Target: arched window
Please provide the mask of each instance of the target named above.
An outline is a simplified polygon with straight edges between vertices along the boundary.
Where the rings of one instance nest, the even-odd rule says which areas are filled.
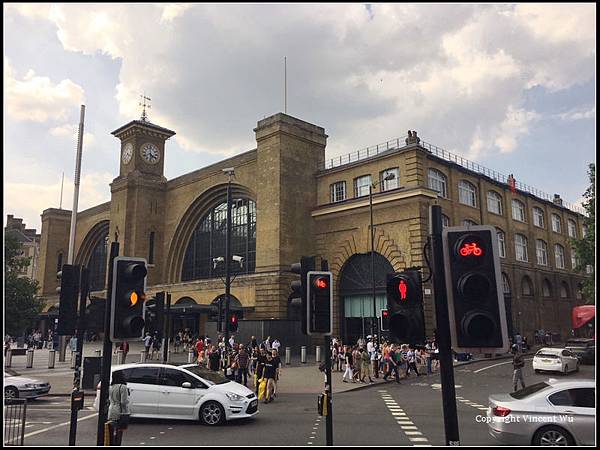
[[[576,249],[572,247],[571,250],[571,265],[572,265],[571,269],[574,271],[576,271],[578,269],[579,265],[579,260]]]
[[[550,281],[546,279],[544,279],[542,283],[542,296],[545,297],[551,297],[552,295],[552,287]]]
[[[567,283],[563,281],[560,286],[560,297],[563,298],[568,298],[570,297],[569,292],[569,287]]]
[[[522,222],[526,222],[525,207],[525,206],[521,201],[514,199],[512,201],[512,215],[513,219]]]
[[[104,290],[106,287],[106,279],[107,259],[108,243],[109,239],[108,233],[101,239],[100,239],[94,248],[88,264],[90,291],[95,291]]]
[[[551,218],[552,226],[552,231],[556,232],[557,233],[561,233],[562,231],[561,218],[556,214],[552,214]]]
[[[440,196],[444,198],[448,198],[447,187],[447,177],[441,172],[435,169],[429,169],[428,174],[428,185],[431,190],[437,191]]]
[[[564,269],[565,267],[565,262],[564,247],[558,244],[555,244],[555,262],[556,268]]]
[[[504,295],[510,295],[511,293],[510,281],[508,276],[504,273],[502,273],[503,291]]]
[[[524,235],[516,234],[515,237],[515,248],[516,260],[524,262],[528,262],[527,239]]]
[[[502,197],[497,193],[493,191],[488,191],[487,200],[487,206],[489,212],[501,215],[503,214],[502,205]]]
[[[475,226],[478,224],[474,221],[469,219],[465,219],[463,222],[463,226],[467,226],[467,227],[471,226]]]
[[[548,264],[547,251],[547,245],[545,241],[539,239],[537,240],[536,241],[536,250],[537,264],[540,265],[547,266]]]
[[[477,206],[476,195],[476,189],[474,185],[469,182],[465,180],[461,180],[458,185],[459,191],[459,203],[475,207]]]
[[[533,285],[531,279],[527,276],[522,277],[521,288],[522,295],[526,296],[530,296],[534,295]]]
[[[576,298],[577,300],[581,300],[583,297],[582,290],[583,292],[583,285],[582,283],[578,283],[577,285],[576,294]]]
[[[225,270],[223,263],[225,257],[227,210],[227,203],[223,202],[209,211],[201,220],[192,235],[185,254],[182,271],[182,281],[198,279],[212,278],[222,275]],[[248,199],[234,199],[232,207],[232,223],[231,242],[232,256],[243,256],[243,264],[232,263],[232,270],[236,273],[254,273],[256,261],[256,210],[255,203]]]
[[[543,228],[545,227],[544,215],[544,211],[540,208],[538,207],[534,207],[533,210],[533,224],[538,227]]]
[[[568,227],[568,233],[569,237],[576,239],[577,237],[577,229],[575,221],[568,219],[568,223],[567,221]]]
[[[496,227],[497,237],[498,243],[499,255],[502,259],[506,257],[506,251],[505,234],[501,229],[497,228]]]

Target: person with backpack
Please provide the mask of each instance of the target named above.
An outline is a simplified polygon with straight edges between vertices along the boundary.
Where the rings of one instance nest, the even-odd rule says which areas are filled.
[[[399,369],[398,365],[396,352],[394,343],[392,344],[389,351],[388,367],[389,367],[387,372],[384,377],[383,376],[384,381],[388,381],[389,376],[394,370],[396,382],[400,384],[400,379],[398,369]]]

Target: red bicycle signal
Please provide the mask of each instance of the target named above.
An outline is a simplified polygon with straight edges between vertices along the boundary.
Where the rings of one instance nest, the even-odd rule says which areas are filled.
[[[460,255],[464,257],[471,255],[476,256],[480,256],[483,254],[483,250],[480,248],[476,242],[471,242],[473,243],[465,243],[461,249],[459,251]]]
[[[316,288],[321,289],[327,289],[328,287],[328,280],[325,278],[317,278],[314,283]]]

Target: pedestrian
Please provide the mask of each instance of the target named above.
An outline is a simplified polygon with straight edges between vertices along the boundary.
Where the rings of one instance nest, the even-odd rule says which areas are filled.
[[[280,341],[276,338],[275,338],[272,344],[272,350],[276,350],[278,355],[280,353],[280,349],[281,345]]]
[[[109,405],[107,418],[113,424],[110,426],[111,434],[111,445],[121,446],[123,431],[127,429],[130,415],[129,406],[129,395],[125,379],[122,371],[117,371],[112,373],[112,380],[109,389]]]
[[[258,397],[260,382],[263,379],[264,365],[267,359],[267,353],[265,348],[261,346],[257,360],[257,367],[254,379],[255,383],[255,392]]]
[[[257,340],[255,336],[252,336],[251,339],[250,343],[250,347],[253,349],[251,350],[258,349],[258,344]]]
[[[522,370],[524,366],[524,361],[522,356],[519,351],[518,347],[516,344],[512,346],[513,360],[513,370],[514,368],[513,377],[513,390],[517,391],[518,382],[520,382],[523,390],[526,386],[524,380],[523,374]]]
[[[263,344],[267,352],[270,352],[272,348],[271,345],[271,338],[269,335]]]
[[[76,335],[75,335],[71,337],[69,341],[69,347],[72,353],[73,351],[73,353],[77,352],[77,339]]]
[[[266,380],[267,384],[266,397],[264,401],[265,404],[273,401],[274,386],[275,382],[276,370],[275,363],[273,359],[273,355],[270,353],[266,353],[266,359],[262,363],[263,369],[261,378]]]
[[[352,367],[353,361],[352,352],[349,346],[345,346],[344,356],[345,360],[345,371],[343,375],[342,381],[347,382],[346,378],[348,375],[348,380],[354,382]]]
[[[129,351],[129,345],[128,341],[124,340],[120,345],[120,349],[123,353],[123,362],[127,361],[126,360],[127,355]]]
[[[374,382],[371,376],[371,362],[369,353],[365,349],[361,348],[360,350],[361,370],[361,380],[360,378],[361,383],[365,383],[365,377],[369,376],[368,377],[370,383],[374,383]]]
[[[273,386],[273,397],[277,397],[277,390],[278,382],[280,379],[281,374],[282,370],[282,363],[277,351],[278,350],[272,349],[271,354],[273,358],[273,363],[275,367],[275,374]]]
[[[201,336],[197,341],[195,345],[195,348],[198,358],[200,357],[200,353],[203,353],[204,349],[204,341]]]
[[[210,352],[208,356],[209,362],[209,367],[211,371],[219,371],[220,367],[219,365],[220,363],[220,353],[218,348],[213,345],[212,344],[210,348]]]
[[[416,361],[416,350],[411,346],[409,346],[407,351],[406,354],[406,362],[407,366],[406,371],[406,377],[408,377],[411,370],[415,372],[417,376],[421,376],[420,375],[417,368]]]
[[[147,358],[150,354],[150,351],[152,343],[152,337],[148,331],[143,339],[143,340],[145,351]]]
[[[234,348],[235,344],[235,336],[232,334],[228,342],[230,348]]]
[[[152,349],[151,358],[149,359],[153,360],[155,355],[156,355],[157,360],[161,358],[159,358],[159,353],[161,345],[161,344],[158,333],[156,331],[152,339]]]
[[[400,383],[398,368],[399,370],[396,353],[394,343],[390,347],[389,353],[388,366],[388,370],[384,377],[383,376],[384,381],[388,381],[389,376],[394,370],[396,382]]]
[[[239,344],[239,350],[236,356],[236,363],[238,367],[237,376],[236,381],[241,384],[247,386],[248,371],[249,361],[249,356],[246,350],[243,345],[244,344]],[[241,382],[243,377],[243,383]]]

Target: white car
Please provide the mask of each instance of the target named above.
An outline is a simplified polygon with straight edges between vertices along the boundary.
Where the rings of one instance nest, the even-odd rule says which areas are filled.
[[[4,395],[5,399],[10,399],[24,398],[31,399],[46,395],[47,395],[51,388],[50,384],[47,382],[25,377],[12,375],[4,371]]]
[[[544,382],[537,383],[510,394],[497,394],[489,396],[489,406],[486,419],[490,435],[503,444],[520,446],[541,445],[582,445],[591,446],[595,445],[596,406],[595,401],[595,380],[569,380],[559,381],[551,379]]]
[[[533,368],[536,373],[540,373],[540,371],[557,371],[562,373],[565,375],[572,371],[579,372],[579,360],[570,350],[562,348],[541,348],[535,355],[533,359]]]
[[[229,420],[252,417],[258,413],[258,400],[254,392],[245,386],[229,380],[220,372],[211,371],[194,363],[180,366],[147,363],[145,364],[128,364],[113,366],[110,373],[122,372],[128,387],[131,417],[194,420],[199,420],[207,425],[217,425]],[[99,382],[93,407],[98,411],[100,390]]]

